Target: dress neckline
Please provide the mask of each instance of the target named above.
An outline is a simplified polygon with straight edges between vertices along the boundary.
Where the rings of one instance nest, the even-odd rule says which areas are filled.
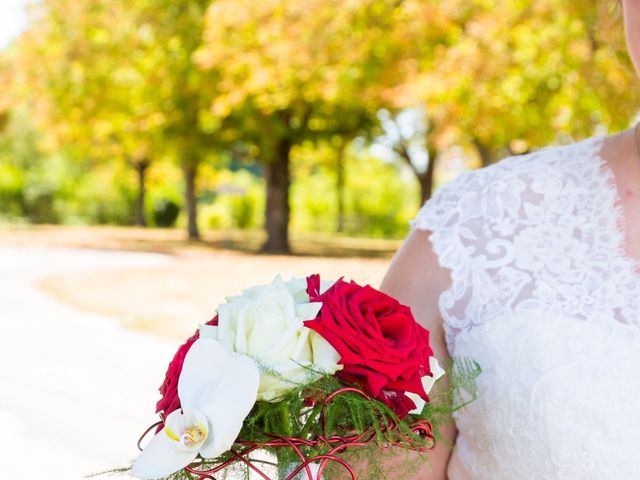
[[[597,169],[596,174],[600,176],[602,180],[601,182],[604,189],[608,189],[610,196],[613,200],[610,205],[603,205],[603,208],[609,209],[615,219],[615,227],[612,233],[616,236],[615,243],[617,246],[617,253],[622,260],[628,264],[636,279],[640,282],[640,259],[637,259],[627,252],[626,220],[622,204],[622,198],[619,191],[617,179],[615,174],[612,168],[602,154],[606,134],[598,134],[585,140],[591,148],[591,157],[595,163]]]

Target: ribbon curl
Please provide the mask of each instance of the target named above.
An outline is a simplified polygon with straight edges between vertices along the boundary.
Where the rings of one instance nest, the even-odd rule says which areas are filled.
[[[327,406],[336,396],[348,393],[357,393],[368,400],[372,400],[366,393],[356,387],[343,387],[333,392],[324,399],[322,408],[320,413],[321,433],[312,439],[305,439],[266,434],[271,440],[261,442],[246,440],[237,440],[236,444],[245,447],[240,451],[230,450],[232,457],[212,468],[204,470],[197,468],[202,466],[205,462],[196,462],[188,466],[183,470],[195,476],[197,480],[218,480],[214,475],[237,462],[242,462],[265,480],[271,480],[264,471],[257,466],[249,457],[252,452],[264,448],[292,448],[300,460],[300,464],[287,476],[286,480],[292,480],[305,469],[308,480],[320,480],[328,462],[336,462],[346,470],[352,480],[357,480],[357,476],[350,464],[336,454],[353,447],[362,447],[370,444],[376,440],[376,433],[371,427],[361,433],[346,436],[336,435],[327,436],[326,429],[325,410]],[[411,432],[423,439],[429,439],[428,446],[415,443],[408,433],[401,433],[401,439],[389,445],[379,446],[384,449],[394,446],[425,453],[434,448],[435,442],[432,424],[426,420],[420,419],[409,426]],[[300,447],[316,447],[320,445],[326,445],[330,450],[326,453],[307,458]],[[162,420],[148,427],[137,442],[138,448],[142,450],[141,443],[151,430],[158,429],[164,422]],[[397,431],[397,424],[391,422],[383,428],[383,433]],[[314,479],[309,464],[320,462],[317,474]]]

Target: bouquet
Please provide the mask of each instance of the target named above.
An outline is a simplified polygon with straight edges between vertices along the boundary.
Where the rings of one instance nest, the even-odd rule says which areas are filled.
[[[376,289],[340,279],[334,282],[323,281],[315,274],[285,281],[279,276],[269,285],[251,287],[220,305],[214,318],[205,324],[179,348],[168,368],[157,407],[160,421],[149,428],[138,443],[149,433],[154,434],[131,467],[132,476],[142,479],[213,479],[225,474],[270,479],[270,467],[283,480],[305,474],[309,479],[320,478],[327,464],[343,469],[355,480],[358,475],[341,453],[371,443],[384,448],[396,446],[409,450],[427,451],[435,445],[434,427],[428,406],[430,388],[444,374],[429,345],[429,332],[416,322],[409,308]]]

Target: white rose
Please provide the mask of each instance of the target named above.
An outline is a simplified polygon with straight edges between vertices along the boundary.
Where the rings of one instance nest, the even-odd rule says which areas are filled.
[[[445,373],[445,372],[439,364],[436,358],[432,356],[429,358],[430,368],[432,376],[422,376],[422,384],[426,394],[428,395],[438,379],[442,377]],[[413,401],[416,406],[416,408],[408,413],[415,414],[421,414],[426,402],[418,395],[412,392],[406,392],[406,395]]]
[[[218,307],[218,327],[201,325],[201,337],[216,339],[231,351],[248,355],[261,363],[262,368],[258,399],[272,401],[298,385],[309,382],[311,373],[310,369],[331,374],[343,367],[338,365],[340,357],[336,350],[318,334],[303,325],[303,321],[315,318],[321,307],[321,302],[309,302],[309,297],[306,292],[306,278],[295,278],[286,282],[278,275],[271,284],[248,288],[240,295],[226,298],[227,302]],[[323,291],[330,286],[331,282],[324,282],[321,287]],[[278,372],[272,376],[269,372]]]

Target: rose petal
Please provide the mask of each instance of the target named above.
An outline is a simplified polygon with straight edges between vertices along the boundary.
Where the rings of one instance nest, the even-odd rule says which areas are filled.
[[[218,381],[215,391],[207,403],[200,408],[210,422],[210,433],[200,450],[201,455],[206,458],[214,458],[229,450],[235,441],[241,429],[244,420],[251,410],[256,401],[260,375],[255,363],[250,358],[243,355],[232,355],[223,367],[223,371]]]
[[[300,325],[296,330],[296,339],[295,346],[290,350],[289,359],[294,362],[300,363],[311,362],[312,356],[311,345],[309,341],[309,334],[311,330]]]
[[[231,350],[233,347],[233,319],[234,309],[238,307],[229,303],[225,303],[218,306],[218,340],[222,342],[225,346]]]
[[[224,367],[230,355],[222,344],[212,339],[198,339],[191,347],[185,358],[182,371],[178,381],[178,393],[183,409],[196,409],[209,400],[218,382]]]
[[[306,290],[307,286],[306,278],[295,278],[295,277],[285,282],[286,283],[286,287],[296,302],[301,303],[309,303],[309,296]]]
[[[308,320],[315,319],[319,311],[322,306],[322,302],[313,302],[311,303],[298,303],[294,305],[295,313],[297,320]]]
[[[199,326],[199,338],[207,338],[215,340],[218,340],[218,327],[213,325],[204,324]]]
[[[292,361],[288,361],[281,363],[269,366],[274,370],[278,372],[278,378],[267,374],[262,374],[260,378],[260,384],[258,392],[258,400],[272,401],[277,400],[282,396],[297,386],[310,382],[312,378],[313,373],[303,366]],[[311,368],[310,364],[306,366]]]
[[[160,479],[168,476],[175,472],[179,471],[190,463],[196,458],[197,454],[196,449],[191,451],[177,448],[176,443],[168,437],[164,429],[155,435],[133,464],[131,471],[132,475],[141,479]]]
[[[388,390],[383,390],[376,398],[383,402],[393,410],[397,414],[399,419],[405,418],[411,411],[415,410],[416,404],[403,392]]]
[[[260,356],[282,351],[283,347],[280,343],[295,342],[295,335],[296,325],[293,299],[286,289],[267,293],[249,307],[246,313],[241,317],[241,321],[246,319],[251,323],[251,327],[245,330],[237,329],[237,340],[247,338],[247,352]],[[292,330],[288,338],[283,338],[282,333]],[[245,353],[237,349],[238,353]]]
[[[315,331],[311,330],[309,337],[311,345],[313,357],[313,363],[316,368],[328,374],[333,374],[339,369],[344,368],[339,363],[341,357],[335,348],[320,335]]]

